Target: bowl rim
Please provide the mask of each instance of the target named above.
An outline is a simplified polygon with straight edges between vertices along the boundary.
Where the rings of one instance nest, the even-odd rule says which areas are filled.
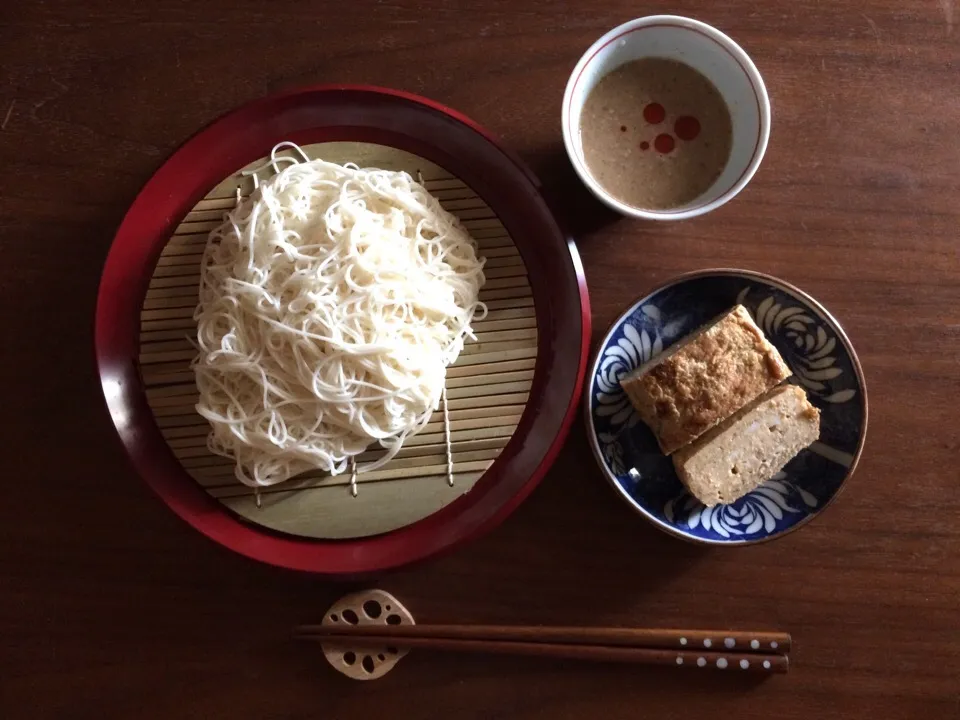
[[[694,218],[720,208],[735,198],[750,182],[760,167],[769,143],[772,121],[771,105],[768,91],[759,70],[751,58],[739,44],[719,29],[696,19],[679,15],[659,14],[635,18],[613,28],[600,37],[582,54],[567,81],[561,106],[561,131],[567,156],[581,180],[596,197],[613,210],[628,217],[661,222],[671,222]],[[656,27],[678,28],[699,34],[714,42],[738,64],[750,83],[755,95],[759,117],[758,137],[751,158],[743,172],[731,186],[715,199],[688,208],[653,210],[636,207],[619,200],[594,179],[585,163],[578,158],[570,124],[575,89],[587,67],[602,50],[614,41],[637,31]]]
[[[661,531],[693,544],[715,546],[742,546],[763,544],[783,537],[803,527],[824,513],[839,497],[856,470],[864,448],[868,428],[869,408],[866,382],[860,360],[844,329],[832,314],[816,299],[793,284],[767,273],[735,268],[712,268],[683,273],[638,296],[628,304],[607,327],[596,349],[585,384],[583,409],[589,445],[595,461],[607,482],[633,510]],[[592,409],[592,388],[601,354],[614,331],[635,308],[652,297],[670,288],[688,281],[711,276],[741,277],[778,286],[792,293],[818,311],[830,324],[850,358],[857,380],[863,416],[862,426],[852,461],[837,490],[825,504],[790,527],[761,538],[747,539],[715,539],[692,536],[660,521],[641,506],[623,489],[604,461],[597,441]]]
[[[250,102],[221,115],[178,147],[149,178],[130,206],[113,239],[104,264],[98,290],[94,332],[96,362],[106,407],[132,467],[176,514],[212,540],[250,558],[286,568],[335,577],[362,576],[419,561],[467,541],[499,524],[530,494],[556,458],[574,420],[589,359],[590,313],[586,282],[577,249],[548,207],[536,176],[486,130],[454,109],[411,93],[368,85],[324,84],[287,90]],[[183,469],[163,438],[146,401],[138,367],[140,310],[157,259],[176,225],[214,184],[267,153],[282,139],[306,144],[341,140],[378,143],[406,150],[437,164],[465,182],[496,211],[527,264],[540,271],[529,275],[539,333],[533,384],[521,420],[503,451],[470,491],[424,519],[383,534],[345,540],[321,540],[286,534],[243,521],[202,489]],[[549,351],[558,340],[580,352],[554,353]]]

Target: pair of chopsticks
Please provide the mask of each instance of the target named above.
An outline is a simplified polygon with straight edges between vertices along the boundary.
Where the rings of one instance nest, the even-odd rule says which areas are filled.
[[[301,625],[295,631],[295,638],[351,648],[394,648],[503,654],[700,668],[711,668],[764,673],[787,673],[791,636],[785,633],[655,629],[525,626],[434,625],[413,624],[404,625]]]

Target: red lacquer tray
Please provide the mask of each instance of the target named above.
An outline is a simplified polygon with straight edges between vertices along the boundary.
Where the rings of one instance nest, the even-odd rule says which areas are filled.
[[[286,92],[250,103],[224,116],[191,138],[156,172],[137,197],[118,230],[106,262],[99,289],[95,334],[96,355],[107,407],[134,468],[178,515],[216,542],[249,557],[283,567],[335,576],[349,576],[394,568],[438,553],[497,525],[531,492],[554,460],[568,432],[580,396],[590,337],[590,314],[586,287],[576,248],[558,225],[539,191],[539,182],[528,169],[471,120],[432,101],[395,90],[350,86],[321,86]],[[528,270],[538,330],[537,357],[529,398],[514,436],[472,490],[434,514],[405,527],[376,536],[346,540],[316,540],[287,535],[244,522],[207,494],[183,469],[164,440],[146,400],[138,366],[140,310],[158,257],[177,225],[208,190],[237,169],[269,153],[283,139],[303,144],[343,141],[375,143],[401,149],[434,162],[465,182],[493,209],[514,240]]]

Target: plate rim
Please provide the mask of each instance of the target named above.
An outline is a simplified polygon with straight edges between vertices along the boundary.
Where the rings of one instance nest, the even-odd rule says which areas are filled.
[[[448,550],[498,525],[529,495],[555,460],[574,420],[589,362],[590,307],[583,267],[573,241],[549,207],[535,175],[484,128],[462,114],[439,103],[408,92],[367,85],[325,84],[290,89],[248,102],[219,116],[182,143],[151,175],[135,197],[112,239],[100,276],[94,326],[94,351],[106,409],[132,468],[177,515],[212,540],[247,557],[278,566],[334,577],[353,577],[396,568]],[[555,405],[562,413],[543,413],[530,401],[508,445],[470,491],[434,513],[403,528],[368,537],[323,540],[285,534],[245,522],[195,484],[173,455],[147,406],[137,363],[140,309],[155,263],[173,228],[211,187],[283,140],[309,142],[340,140],[375,142],[404,149],[440,165],[472,187],[485,200],[508,192],[490,187],[495,182],[522,192],[510,203],[494,203],[497,213],[529,266],[531,257],[548,259],[542,278],[530,276],[539,328],[563,327],[557,317],[565,304],[579,323],[566,319],[568,340],[579,340],[580,353],[555,357],[544,350],[554,339],[541,331],[531,396],[541,405]],[[426,140],[408,127],[425,118],[443,127],[450,136]],[[544,422],[556,429],[551,440],[536,443],[532,454],[523,441]],[[368,118],[405,106],[410,114],[383,128]],[[168,193],[198,158],[209,161],[183,189]],[[560,299],[544,295],[549,279],[568,281]],[[454,153],[450,138],[471,143],[461,156]],[[335,120],[335,116],[359,112],[364,121]],[[563,381],[559,398],[549,386],[553,375]],[[542,232],[526,240],[519,227],[536,227]],[[481,172],[495,167],[495,180],[482,180]],[[508,462],[520,459],[526,466],[505,471]],[[257,125],[254,120],[266,117],[274,122]],[[243,137],[257,141],[237,148]],[[481,167],[470,168],[481,157]]]
[[[763,544],[784,537],[805,526],[824,513],[840,496],[857,469],[864,448],[869,422],[869,405],[866,381],[860,360],[845,330],[832,314],[815,298],[795,285],[768,273],[736,268],[721,267],[689,271],[673,277],[636,297],[608,326],[598,344],[585,381],[584,418],[591,452],[598,467],[607,482],[632,510],[661,531],[695,545],[724,546],[743,546]],[[809,514],[790,527],[760,538],[746,539],[727,539],[701,538],[683,532],[653,516],[625,491],[604,462],[597,440],[592,408],[593,404],[592,389],[601,355],[614,331],[639,306],[652,297],[672,287],[694,280],[712,276],[742,277],[780,287],[795,295],[814,308],[828,321],[847,353],[857,378],[863,417],[862,427],[852,462],[839,486],[830,499],[815,512]]]

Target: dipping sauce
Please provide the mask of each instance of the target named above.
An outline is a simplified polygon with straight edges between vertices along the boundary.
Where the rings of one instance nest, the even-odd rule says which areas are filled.
[[[617,68],[600,80],[587,97],[580,117],[580,133],[585,161],[595,180],[621,202],[641,209],[660,210],[677,208],[691,202],[707,190],[721,174],[728,160],[732,143],[732,123],[729,110],[720,92],[705,76],[686,64],[671,59],[650,57],[633,61]]]

